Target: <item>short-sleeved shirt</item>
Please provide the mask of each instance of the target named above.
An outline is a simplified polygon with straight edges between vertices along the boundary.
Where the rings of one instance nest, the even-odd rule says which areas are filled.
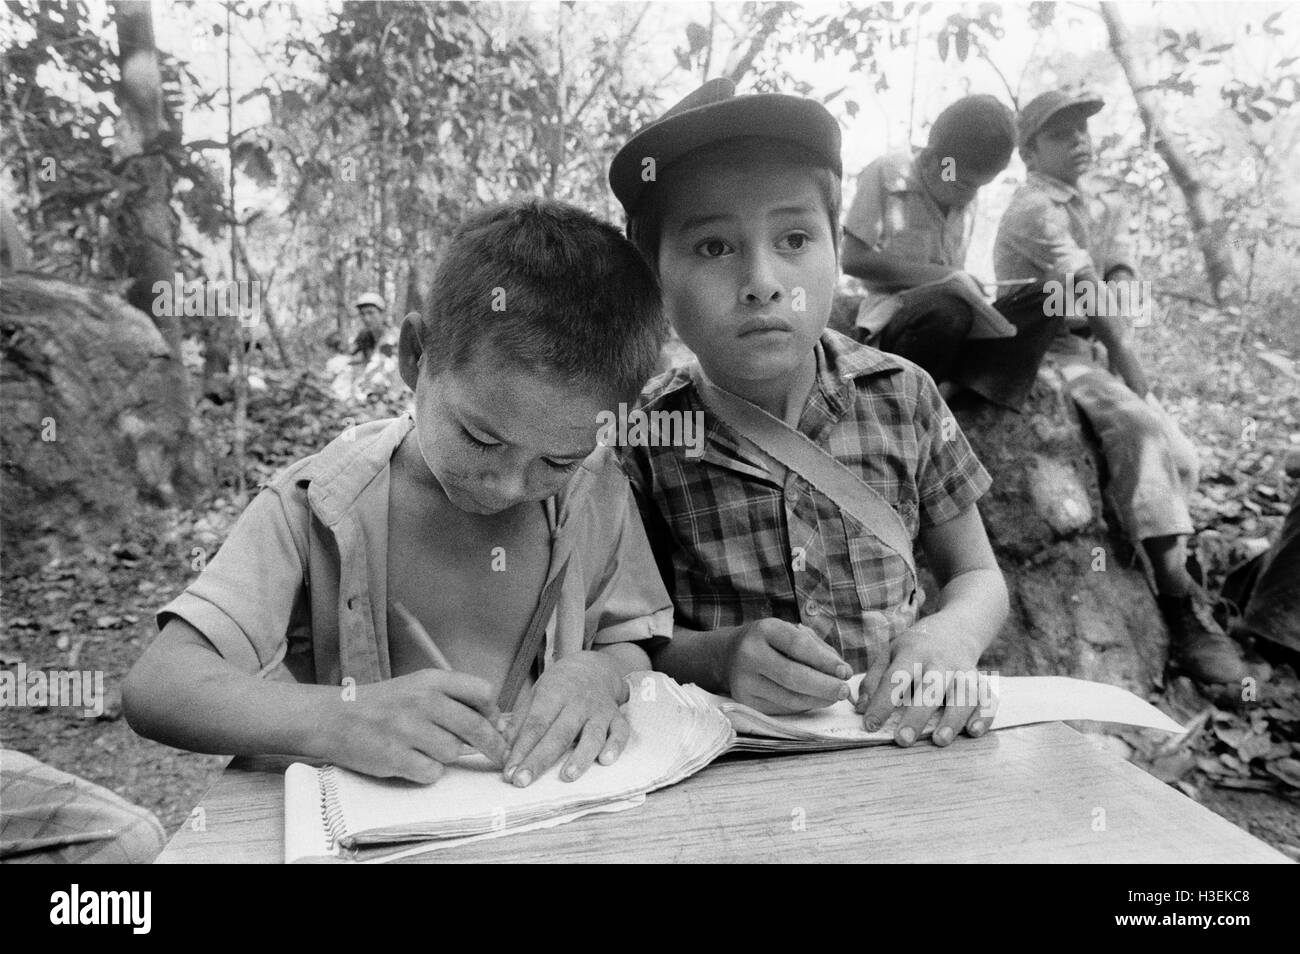
[[[654,553],[674,604],[678,624],[694,630],[712,630],[770,617],[807,625],[859,671],[867,669],[877,652],[914,623],[923,598],[904,560],[795,473],[786,472],[706,410],[686,368],[654,378],[641,397],[643,410],[703,414],[705,440],[698,457],[677,446],[627,447],[621,452]],[[817,380],[797,429],[857,474],[896,509],[913,539],[919,529],[945,523],[967,510],[989,488],[990,480],[942,400],[931,378],[909,361],[859,344],[827,329],[816,346]]]
[[[387,562],[390,465],[392,456],[415,423],[409,413],[398,418],[364,424],[332,442],[322,452],[288,467],[260,492],[233,527],[221,549],[195,581],[156,615],[160,629],[173,615],[198,628],[223,657],[242,670],[267,675],[283,668],[298,681],[338,685],[348,676],[360,684],[391,678],[387,625]],[[598,644],[671,637],[672,607],[659,576],[626,481],[611,451],[599,447],[579,468],[561,493],[546,503],[552,546],[547,583],[569,562],[556,608],[548,621],[543,662]]]
[[[859,176],[855,197],[844,222],[844,229],[873,251],[903,256],[915,262],[960,269],[964,266],[975,222],[975,202],[944,212],[927,189],[919,173],[918,153],[883,156],[870,163]],[[865,279],[868,294],[859,311],[860,320],[872,313],[885,297],[900,290]],[[870,323],[859,320],[859,326],[868,327]]]
[[[1123,267],[1135,271],[1123,204],[1111,197],[1088,196],[1075,187],[1039,172],[1031,172],[1026,181],[1015,193],[999,224],[994,251],[994,268],[998,281],[1033,279],[1037,283],[1053,280],[1063,282],[1068,274],[1077,275],[1091,269],[1103,280],[1115,268]],[[1084,318],[1068,323],[1073,326],[1085,324]]]

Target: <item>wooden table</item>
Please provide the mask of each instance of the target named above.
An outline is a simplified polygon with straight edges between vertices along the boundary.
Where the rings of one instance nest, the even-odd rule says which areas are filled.
[[[997,731],[979,740],[962,739],[943,750],[926,744],[903,750],[894,746],[794,756],[724,759],[674,787],[651,793],[643,806],[619,814],[590,816],[561,826],[423,854],[411,860],[433,862],[592,861],[627,862],[1288,862],[1285,856],[1131,764],[1101,750],[1065,724],[1049,724]],[[287,760],[235,759],[201,803],[203,832],[186,822],[159,858],[159,862],[281,862],[283,855],[283,773]]]

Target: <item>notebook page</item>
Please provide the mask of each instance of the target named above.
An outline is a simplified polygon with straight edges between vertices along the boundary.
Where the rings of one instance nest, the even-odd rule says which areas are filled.
[[[1049,676],[1017,677],[1001,676],[998,680],[998,706],[990,728],[999,729],[1041,722],[1082,720],[1124,724],[1177,733],[1185,731],[1177,722],[1148,703],[1121,687],[1068,677]],[[740,733],[778,738],[847,740],[864,742],[892,741],[896,714],[876,733],[866,731],[852,701],[844,701],[807,713],[777,716],[765,715],[726,697],[710,694],[713,701],[726,711]],[[856,696],[862,677],[858,675],[849,681],[851,689]]]
[[[659,677],[651,700],[635,684],[625,710],[632,731],[621,757],[611,766],[593,765],[580,779],[570,782],[560,780],[561,760],[526,788],[518,788],[502,780],[500,771],[481,756],[470,756],[448,767],[445,775],[431,785],[377,779],[336,768],[339,798],[348,832],[353,835],[404,829],[450,835],[474,833],[492,827],[512,827],[543,817],[634,795],[679,779],[686,768],[697,769],[721,752],[730,740],[732,728],[717,710],[684,705],[681,697],[662,687],[667,677]]]

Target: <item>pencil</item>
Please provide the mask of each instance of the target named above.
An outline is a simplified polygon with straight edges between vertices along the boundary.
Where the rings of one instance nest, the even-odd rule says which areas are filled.
[[[453,673],[453,667],[438,647],[431,636],[415,616],[399,601],[393,600],[390,604],[402,621],[407,631],[422,647],[435,668]],[[501,732],[499,724],[501,716],[494,702],[489,712],[483,714]],[[461,748],[461,756],[476,752],[475,747],[462,739]]]
[[[408,632],[422,647],[435,668],[448,672],[453,671],[453,667],[438,647],[428,632],[414,615],[399,601],[392,601],[391,605],[402,620]]]

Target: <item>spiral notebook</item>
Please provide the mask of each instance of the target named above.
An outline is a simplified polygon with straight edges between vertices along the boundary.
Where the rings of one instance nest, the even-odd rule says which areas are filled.
[[[808,752],[892,743],[892,722],[872,733],[865,730],[851,700],[798,716],[771,716],[693,685],[682,686],[660,672],[629,675],[630,697],[624,708],[632,733],[620,759],[610,766],[593,765],[577,782],[560,781],[557,764],[524,790],[502,781],[499,770],[477,755],[459,760],[432,786],[373,778],[335,766],[314,767],[296,763],[285,773],[286,862],[322,860],[388,861],[419,852],[561,824],[597,812],[616,812],[636,808],[651,792],[690,777],[727,751]],[[1127,724],[1170,732],[1184,731],[1178,723],[1123,688],[1064,677],[1002,677],[997,684],[998,703],[991,730],[1048,721],[1081,720]],[[861,677],[849,681],[855,694]]]

